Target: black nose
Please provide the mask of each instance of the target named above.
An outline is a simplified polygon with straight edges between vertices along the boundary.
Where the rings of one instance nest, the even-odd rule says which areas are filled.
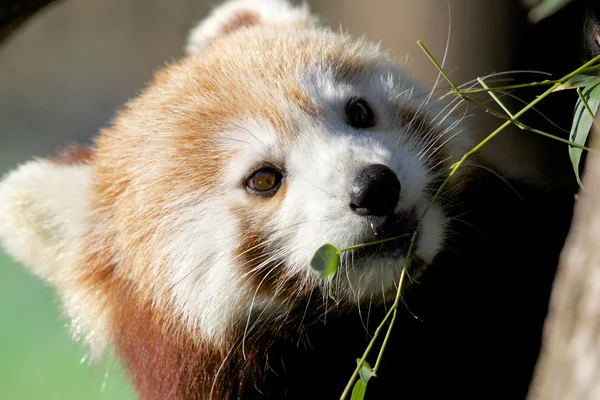
[[[365,167],[358,172],[351,187],[351,198],[350,207],[356,214],[365,215],[385,216],[393,214],[395,208],[398,202],[401,188],[400,183],[394,171],[382,164],[373,164]]]

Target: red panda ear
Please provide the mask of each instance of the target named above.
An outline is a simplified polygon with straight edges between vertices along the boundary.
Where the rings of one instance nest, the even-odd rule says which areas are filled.
[[[82,338],[90,347],[92,358],[100,358],[110,339],[109,328],[100,303],[95,295],[90,295],[89,289],[82,285],[79,279],[84,267],[81,263],[82,240],[89,228],[89,217],[91,202],[92,150],[80,147],[72,147],[58,154],[56,158],[31,161],[10,172],[0,180],[0,243],[14,259],[24,264],[33,272],[54,288],[62,300],[64,310],[71,319],[72,334]]]
[[[74,279],[79,243],[85,229],[84,222],[88,206],[88,193],[91,166],[84,164],[74,164],[68,160],[61,162],[50,160],[35,160],[25,164],[10,173],[0,181],[0,242],[16,260],[28,266],[30,270],[51,284],[61,293]]]
[[[187,54],[193,54],[200,51],[213,40],[231,33],[241,28],[264,24],[292,24],[298,26],[312,26],[318,21],[309,11],[308,5],[304,3],[300,6],[294,6],[285,0],[230,0],[214,9],[211,14],[190,32],[186,49]]]

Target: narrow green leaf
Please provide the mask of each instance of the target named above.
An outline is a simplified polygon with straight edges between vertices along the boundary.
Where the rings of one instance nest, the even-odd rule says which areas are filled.
[[[313,257],[310,263],[312,269],[317,275],[319,279],[325,279],[331,276],[337,270],[340,260],[339,252],[335,246],[331,244],[325,244],[319,248]]]
[[[599,79],[597,75],[592,75],[587,73],[585,74],[577,74],[571,78],[554,90],[555,92],[557,91],[569,89],[574,89],[578,87],[586,87],[594,84]]]
[[[587,109],[581,98],[579,98],[576,104],[572,127],[569,138],[571,141],[581,145],[585,145],[588,136],[594,120],[594,118]],[[589,106],[591,112],[595,115],[600,104],[600,78],[597,78],[593,85],[584,87],[582,94]],[[579,167],[583,150],[569,145],[569,153],[573,166],[577,181],[581,185],[581,179],[579,173]]]
[[[366,393],[366,384],[362,379],[358,379],[354,385],[351,395],[351,400],[363,400]]]
[[[372,369],[369,363],[365,360],[362,364],[361,368],[359,372],[360,379],[364,381],[365,385],[367,384],[370,378],[374,375],[372,371]],[[360,359],[357,359],[357,365],[360,361]]]
[[[363,361],[363,362],[359,371],[359,378],[355,384],[353,388],[351,396],[351,400],[363,400],[366,392],[368,382],[373,375],[371,367],[367,361]],[[360,364],[361,359],[357,359],[357,364]]]

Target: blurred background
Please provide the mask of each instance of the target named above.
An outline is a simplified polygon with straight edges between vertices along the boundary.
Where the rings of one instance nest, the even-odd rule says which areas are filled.
[[[217,2],[197,0],[64,0],[56,2],[38,13],[0,47],[0,175],[31,158],[48,155],[67,142],[89,143],[100,128],[108,125],[116,110],[143,87],[158,69],[181,56],[187,32]],[[408,70],[427,88],[433,85],[437,72],[415,43],[420,38],[440,61],[449,40],[448,55],[445,66],[455,82],[462,83],[494,72],[525,69],[546,71],[559,75],[577,67],[582,60],[579,52],[582,21],[581,2],[576,1],[560,13],[534,27],[529,24],[518,0],[345,0],[308,2],[334,30],[341,26],[351,33],[382,42],[382,47],[405,63]],[[116,362],[109,356],[105,363],[89,366],[85,359],[86,351],[80,344],[71,340],[58,301],[50,290],[0,252],[0,399],[132,399],[133,395]],[[566,149],[548,141],[515,132],[497,140],[484,154],[490,164],[505,176],[522,178],[556,187],[570,187],[572,174]],[[563,127],[569,128],[573,105],[560,100],[544,111]],[[499,120],[475,114],[467,123],[476,136],[483,137],[499,124]],[[519,83],[546,78],[533,74],[512,74]],[[439,94],[447,90],[447,85],[441,84]]]

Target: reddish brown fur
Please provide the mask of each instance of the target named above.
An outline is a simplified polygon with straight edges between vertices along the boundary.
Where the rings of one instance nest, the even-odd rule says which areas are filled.
[[[127,280],[114,277],[113,268],[98,268],[96,282],[90,282],[117,306],[113,308],[111,318],[114,323],[114,334],[117,350],[129,373],[133,384],[141,399],[152,400],[168,400],[172,399],[185,400],[207,398],[212,390],[215,398],[223,398],[238,391],[238,387],[232,385],[230,378],[237,375],[241,378],[253,371],[250,365],[245,366],[243,361],[237,360],[238,354],[234,354],[235,358],[225,363],[213,388],[213,377],[217,377],[217,373],[227,354],[224,350],[194,340],[177,327],[167,310],[154,306],[140,294],[139,288]],[[103,277],[104,284],[99,285]]]
[[[50,162],[56,165],[71,165],[88,164],[90,161],[93,154],[93,150],[87,147],[76,145],[70,145],[58,151],[54,157],[48,159]]]
[[[171,323],[164,314],[164,310],[156,310],[146,301],[137,301],[136,290],[123,282],[119,282],[118,286],[113,290],[123,305],[115,313],[117,346],[119,354],[125,361],[126,367],[131,373],[132,381],[141,398],[149,400],[190,399],[207,398],[212,384],[201,377],[209,377],[216,372],[224,355],[208,346],[202,349],[187,336],[173,330]],[[218,380],[216,387],[216,395],[224,394],[228,387]]]
[[[234,352],[226,361],[227,349],[222,349],[195,339],[181,328],[181,324],[174,315],[169,306],[155,305],[135,282],[117,274],[108,253],[90,253],[84,261],[87,268],[81,283],[94,290],[94,296],[105,301],[104,307],[110,311],[110,319],[113,325],[113,335],[117,351],[129,374],[133,385],[143,400],[187,400],[207,398],[211,392],[217,398],[224,398],[239,391],[238,387],[232,384],[232,377],[239,377],[240,382],[245,381],[257,370],[253,363],[257,358],[253,356],[248,358],[248,362],[240,359],[239,351]],[[252,355],[253,348],[248,347],[248,354]],[[217,375],[223,362],[223,367]],[[217,379],[213,388],[214,379]]]
[[[260,21],[259,15],[251,11],[247,10],[245,11],[239,11],[232,16],[222,27],[218,35],[219,36],[223,36],[243,27],[248,27],[253,25],[257,25]]]

